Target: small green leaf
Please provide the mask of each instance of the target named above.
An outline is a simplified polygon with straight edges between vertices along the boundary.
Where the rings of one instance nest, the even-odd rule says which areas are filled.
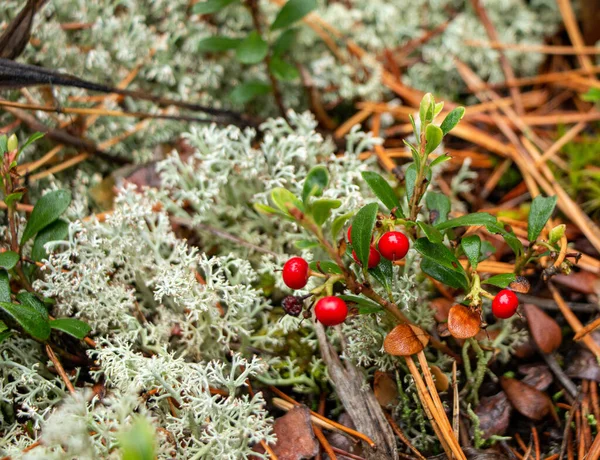
[[[342,271],[338,265],[331,261],[314,261],[309,264],[310,269],[316,272],[328,274],[342,274]]]
[[[0,269],[0,302],[11,302],[11,294],[9,276],[7,271],[3,269]]]
[[[353,295],[339,295],[338,297],[347,302],[351,302],[357,304],[359,307],[359,314],[366,314],[379,312],[384,310],[381,306],[373,301],[365,297]]]
[[[375,278],[382,286],[385,290],[389,292],[391,288],[393,280],[393,266],[391,261],[382,257],[380,263],[374,268],[368,270],[369,274]]]
[[[475,213],[469,214],[437,224],[436,227],[438,230],[443,231],[452,228],[468,226],[476,226],[493,224],[497,222],[496,218],[490,214],[481,212],[483,213]]]
[[[356,212],[352,211],[345,214],[339,216],[335,218],[332,224],[331,231],[332,238],[335,240],[337,239],[337,236],[342,228],[344,227],[346,223]]]
[[[583,101],[596,103],[600,101],[600,88],[590,88],[587,93],[581,95],[580,97]]]
[[[367,267],[370,249],[372,234],[375,223],[378,210],[378,206],[377,203],[370,203],[360,209],[353,220],[351,234],[353,248],[357,256],[363,267]]]
[[[35,309],[27,305],[18,305],[6,302],[0,302],[0,310],[11,319],[24,329],[23,330],[37,340],[44,341],[48,339],[50,335],[50,327],[48,321]]]
[[[303,186],[302,195],[302,199],[305,204],[310,196],[321,196],[324,189],[328,186],[330,178],[327,168],[323,166],[314,166],[308,173]]]
[[[277,15],[271,27],[272,30],[286,28],[298,21],[315,9],[317,5],[316,0],[289,0],[282,8]]]
[[[12,331],[11,330],[7,330],[0,333],[0,344],[3,342],[12,335]]]
[[[461,246],[471,266],[474,271],[476,269],[479,261],[481,246],[481,240],[479,236],[475,235],[472,235],[462,238],[461,242]]]
[[[554,244],[558,242],[565,234],[566,230],[566,225],[564,224],[560,224],[551,229],[549,233],[549,237],[548,241],[550,244]]]
[[[120,433],[118,437],[121,453],[121,460],[154,460],[156,457],[156,443],[157,435],[154,428],[145,417],[139,416],[133,422],[131,427],[128,431]]]
[[[319,244],[317,241],[309,240],[299,240],[294,243],[295,246],[299,249],[309,249],[314,248],[319,246]]]
[[[44,137],[45,134],[40,132],[36,132],[31,135],[24,144],[20,147],[19,152],[21,152],[27,147],[34,142]]]
[[[417,175],[416,163],[410,164],[405,173],[405,178],[407,193],[407,199],[410,201],[414,192],[415,187],[415,183]],[[431,169],[427,167],[426,168],[425,174],[427,181],[431,181]]]
[[[447,154],[443,154],[434,159],[430,164],[430,168],[432,168],[451,159],[451,158],[452,157]]]
[[[380,175],[374,172],[361,172],[362,176],[378,199],[390,210],[397,209],[396,214],[397,217],[404,217],[401,207],[400,201],[387,181]]]
[[[408,116],[412,126],[414,134],[418,139],[420,134],[418,131],[413,115],[409,114]]]
[[[11,251],[6,251],[0,254],[0,267],[5,268],[3,269],[9,270],[13,268],[18,262],[20,258],[18,253]]]
[[[531,243],[535,241],[551,216],[557,203],[557,196],[545,197],[538,195],[533,201],[531,205],[528,221],[528,239]]]
[[[403,139],[404,144],[408,147],[410,151],[417,170],[420,168],[421,162],[421,157],[419,152],[415,146],[411,143],[405,139]]]
[[[72,336],[82,341],[91,331],[91,326],[84,322],[80,320],[72,318],[61,318],[50,321],[50,326],[52,329],[59,330]]]
[[[244,64],[255,64],[261,62],[266,56],[268,52],[268,45],[265,40],[261,37],[257,31],[253,31],[236,47],[236,57],[238,61]]]
[[[468,289],[468,284],[465,275],[439,264],[431,259],[423,259],[420,266],[422,271],[436,280],[453,288],[460,289]]]
[[[505,288],[509,286],[512,282],[516,280],[516,275],[512,273],[508,273],[506,274],[501,274],[493,276],[485,280],[480,281],[483,284],[488,284],[496,286],[501,288]]]
[[[289,206],[294,207],[304,212],[304,207],[302,203],[293,193],[282,187],[278,187],[271,191],[271,198],[273,202],[281,211],[287,215],[291,214],[289,213]]]
[[[287,29],[280,34],[273,44],[272,49],[273,56],[280,56],[287,52],[291,48],[295,41],[297,30],[295,29]]]
[[[271,85],[258,81],[250,81],[245,83],[237,85],[230,95],[230,99],[237,104],[245,104],[251,101],[256,97],[261,95],[268,94],[271,90]]]
[[[440,127],[444,135],[448,134],[459,122],[463,117],[465,113],[465,107],[457,107],[450,112],[445,118]]]
[[[27,305],[35,310],[46,320],[50,319],[49,318],[48,312],[44,303],[40,300],[33,294],[29,292],[22,292],[16,295],[19,302],[23,305]]]
[[[20,201],[24,194],[23,192],[16,192],[10,194],[6,196],[4,200],[5,204],[9,207],[11,206],[16,202]]]
[[[193,6],[192,11],[195,14],[202,14],[200,15],[208,14],[212,14],[217,12],[229,5],[239,0],[208,0],[206,1],[197,3]]]
[[[423,97],[420,106],[419,114],[421,122],[421,126],[423,126],[428,122],[432,122],[433,112],[433,105],[435,104],[434,99],[431,93],[426,93]]]
[[[523,245],[516,235],[511,231],[507,231],[500,223],[496,222],[496,223],[485,224],[487,230],[491,233],[500,234],[508,245],[513,251],[517,257],[523,254],[524,249]]]
[[[4,332],[4,331],[8,330],[8,326],[4,323],[5,322],[0,320],[0,332]]]
[[[21,246],[41,230],[59,218],[62,213],[67,209],[71,201],[71,192],[66,190],[58,190],[48,193],[40,198],[34,207],[22,236],[21,241]]]
[[[418,221],[417,224],[421,229],[429,241],[433,243],[441,243],[443,240],[443,235],[434,227],[422,221]]]
[[[0,134],[0,155],[2,155],[2,156],[8,151],[8,147],[7,138],[6,134],[2,134],[1,136]]]
[[[442,101],[443,102],[436,103],[434,107],[434,113],[433,117],[435,118],[442,110],[444,106],[444,102]]]
[[[40,261],[48,257],[44,246],[47,242],[63,240],[67,238],[69,225],[66,221],[59,219],[54,222],[43,229],[39,232],[34,240],[31,256],[34,261]]]
[[[296,66],[285,61],[277,56],[275,56],[270,59],[269,68],[271,72],[278,80],[283,81],[292,81],[299,78],[300,74]]]
[[[442,130],[438,127],[431,124],[426,127],[426,154],[428,154],[435,150],[440,144],[442,140],[443,136]]]
[[[430,217],[432,225],[439,224],[447,221],[447,216],[450,211],[451,207],[451,203],[449,198],[445,195],[441,193],[429,191],[426,195],[425,199],[427,208],[430,212]]]
[[[212,36],[214,37],[209,37],[202,40],[198,43],[198,52],[221,52],[229,50],[236,49],[240,44],[243,40],[234,38],[218,36]]]
[[[461,287],[466,289],[468,286],[466,275],[459,261],[447,247],[440,243],[432,243],[426,238],[420,238],[414,242],[414,247],[423,257],[421,267],[426,273],[438,280],[452,287],[458,288]]]
[[[319,199],[313,203],[311,207],[312,213],[313,218],[316,224],[320,226],[330,217],[332,210],[340,207],[342,203],[340,200],[332,199]]]
[[[255,210],[261,214],[270,216],[271,215],[276,215],[285,218],[289,220],[291,219],[290,216],[270,206],[259,203],[254,203],[253,206]]]

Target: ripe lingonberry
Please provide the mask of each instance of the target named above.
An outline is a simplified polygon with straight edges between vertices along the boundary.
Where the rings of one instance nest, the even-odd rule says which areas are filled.
[[[292,296],[291,295],[285,297],[282,302],[282,307],[287,314],[293,316],[298,316],[301,312],[303,308],[303,301],[302,297]]]
[[[282,275],[285,284],[292,289],[301,289],[308,283],[308,273],[309,267],[307,261],[300,257],[293,257],[284,264]]]
[[[509,318],[513,316],[517,310],[518,306],[518,299],[516,295],[513,291],[507,289],[503,289],[495,296],[492,302],[492,314],[498,318],[505,319]]]
[[[370,246],[370,248],[368,260],[368,268],[370,269],[374,268],[379,264],[380,260],[380,255],[378,251],[372,246]],[[356,254],[354,250],[353,249],[352,254],[352,255],[355,261],[360,264],[361,263]]]
[[[314,309],[317,320],[326,326],[333,326],[344,322],[348,313],[348,308],[345,302],[340,298],[333,296],[329,296],[320,299],[316,304]]]
[[[390,231],[382,235],[378,243],[378,249],[382,256],[389,260],[400,260],[407,254],[409,247],[409,240],[403,233],[396,231]]]

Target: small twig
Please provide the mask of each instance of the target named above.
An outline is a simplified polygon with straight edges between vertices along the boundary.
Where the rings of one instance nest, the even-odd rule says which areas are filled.
[[[457,365],[456,361],[453,361],[452,368],[452,377],[453,399],[453,427],[454,435],[458,441],[460,432],[460,404],[458,387],[457,372]]]
[[[337,457],[335,453],[332,449],[331,446],[324,435],[321,429],[315,424],[313,424],[313,430],[316,436],[324,450],[327,454],[331,460],[337,460]]]
[[[384,415],[390,424],[393,430],[401,441],[414,453],[416,457],[422,460],[425,460],[425,458],[412,444],[398,424],[397,425],[390,414],[384,411]]]
[[[45,345],[46,352],[48,356],[54,365],[55,368],[65,384],[71,394],[75,394],[75,389],[72,383],[68,377],[62,365],[52,349],[49,344]]]

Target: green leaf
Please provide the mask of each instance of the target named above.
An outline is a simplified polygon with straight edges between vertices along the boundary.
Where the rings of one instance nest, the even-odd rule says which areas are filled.
[[[430,164],[430,168],[432,168],[437,165],[447,161],[451,159],[451,155],[450,157],[448,154],[443,154],[434,159]]]
[[[363,267],[367,267],[370,249],[372,234],[375,223],[378,210],[378,203],[370,203],[360,209],[353,220],[351,234],[353,248],[357,256]]]
[[[278,80],[283,81],[292,81],[299,78],[300,74],[296,66],[285,61],[277,56],[275,56],[270,59],[269,68],[271,72]]]
[[[512,282],[516,280],[516,275],[512,273],[508,273],[506,274],[501,274],[493,276],[485,280],[480,281],[483,284],[488,284],[496,286],[501,288],[505,288],[509,286]]]
[[[418,131],[413,115],[409,114],[408,116],[412,126],[414,134],[415,134],[416,138],[419,138],[420,133]]]
[[[50,335],[50,327],[48,322],[36,309],[26,305],[18,305],[6,302],[0,302],[0,310],[23,328],[23,330],[37,340],[44,341],[48,339]]]
[[[282,8],[277,15],[271,27],[272,30],[286,28],[298,21],[315,9],[317,5],[316,0],[289,0]]]
[[[500,234],[508,245],[513,251],[517,257],[523,254],[524,249],[523,245],[516,235],[511,231],[507,231],[500,223],[496,222],[497,223],[491,223],[486,225],[486,229],[491,233]]]
[[[271,191],[271,198],[273,202],[281,211],[287,215],[290,215],[289,208],[290,206],[294,207],[304,212],[304,207],[302,203],[293,193],[282,187],[278,187]]]
[[[1,136],[0,134],[0,155],[4,155],[8,150],[8,144],[7,146],[8,141],[6,134],[2,134]]]
[[[590,88],[587,93],[581,95],[580,97],[583,101],[596,103],[600,101],[600,88]]]
[[[7,271],[3,269],[0,269],[0,302],[11,302],[11,294],[9,276]]]
[[[390,210],[397,208],[396,216],[400,217],[404,217],[401,207],[400,201],[387,181],[380,175],[374,172],[361,172],[362,176],[378,199]]]
[[[7,251],[0,254],[0,267],[5,268],[3,269],[9,270],[13,268],[18,262],[20,258],[18,253],[11,251]]]
[[[474,271],[476,269],[479,261],[481,246],[481,240],[479,236],[475,235],[472,235],[462,238],[461,242],[461,246],[471,266]]]
[[[436,103],[434,107],[434,111],[433,118],[434,118],[442,111],[444,104],[443,100],[442,102]]]
[[[459,261],[447,247],[440,243],[432,243],[426,238],[420,238],[414,242],[414,247],[423,257],[421,267],[425,272],[439,281],[456,288],[461,287],[466,289],[468,286],[466,275]],[[426,262],[424,267],[423,262]]]
[[[421,126],[424,126],[428,122],[432,122],[433,111],[434,99],[431,93],[426,93],[423,97],[420,104],[419,117],[420,115]]]
[[[131,429],[122,433],[118,436],[121,452],[121,460],[154,460],[156,457],[156,442],[157,436],[154,428],[145,417],[139,416],[133,421]]]
[[[24,194],[24,192],[17,192],[7,195],[4,199],[4,201],[7,206],[10,206],[16,202],[20,201],[22,197]]]
[[[426,154],[428,154],[435,150],[440,144],[442,140],[443,136],[442,130],[438,127],[434,125],[430,124],[431,125],[427,125],[426,132]]]
[[[58,190],[48,193],[40,198],[37,202],[30,216],[21,239],[21,246],[41,230],[59,218],[62,213],[67,209],[71,201],[71,192],[67,190]]]
[[[441,243],[443,240],[443,235],[434,227],[422,221],[418,221],[417,224],[421,229],[429,241],[433,243]]]
[[[308,173],[303,186],[302,195],[302,199],[305,204],[310,196],[321,196],[324,190],[329,183],[330,177],[327,168],[323,166],[314,166]]]
[[[463,117],[465,113],[465,107],[457,107],[450,112],[445,118],[440,127],[444,135],[448,134],[459,122]]]
[[[26,305],[32,308],[38,312],[45,320],[49,319],[48,311],[46,307],[42,301],[36,297],[33,293],[27,292],[22,292],[17,295],[17,299],[22,305]]]
[[[8,326],[4,323],[5,322],[0,320],[0,332],[4,332],[4,331],[8,330]]]
[[[200,14],[202,15],[207,14],[211,14],[215,13],[229,5],[239,0],[206,0],[208,1],[196,3],[193,7],[191,11],[195,14]]]
[[[253,206],[255,210],[261,214],[268,215],[268,216],[273,215],[277,215],[284,218],[289,219],[287,220],[291,219],[290,216],[270,206],[262,204],[263,203],[254,203]]]
[[[531,243],[535,241],[551,216],[557,203],[557,196],[545,197],[538,195],[532,202],[529,214],[528,223],[528,239]]]
[[[403,139],[404,144],[408,147],[411,153],[413,160],[414,161],[416,170],[420,169],[421,161],[421,157],[419,152],[415,146],[411,143],[405,139]]]
[[[320,226],[330,217],[332,210],[340,207],[342,203],[340,200],[334,199],[319,199],[313,203],[311,207],[312,213],[313,218],[316,224]]]
[[[12,331],[10,330],[6,330],[8,331],[1,332],[0,335],[0,344],[3,342],[12,335]]]
[[[331,261],[314,261],[308,264],[311,270],[321,273],[330,274],[342,274],[342,271],[338,265]]]
[[[366,314],[379,312],[384,310],[381,306],[375,302],[365,297],[353,295],[339,295],[338,297],[347,302],[351,302],[359,305],[359,314]]]
[[[255,64],[261,62],[266,56],[268,52],[268,43],[261,37],[257,31],[252,31],[239,45],[236,49],[236,57],[238,61],[244,64]]]
[[[438,230],[443,231],[452,228],[467,226],[473,226],[486,225],[493,224],[497,222],[496,218],[490,214],[481,212],[483,213],[475,213],[469,214],[437,224],[436,227]]]
[[[24,144],[20,147],[19,152],[21,152],[27,147],[34,142],[44,137],[45,134],[40,132],[36,132],[31,135]]]
[[[416,163],[410,164],[405,173],[405,177],[407,193],[407,199],[410,201],[414,192],[415,184],[417,174]],[[427,168],[425,172],[426,178],[429,182],[431,179],[431,169],[426,167]]]
[[[449,198],[445,195],[441,193],[429,191],[426,195],[425,199],[426,205],[430,212],[431,223],[434,224],[439,224],[447,221],[447,216],[450,211],[451,207],[451,203]],[[433,212],[437,213],[437,216],[431,214]]]
[[[319,244],[317,241],[309,240],[299,240],[294,243],[295,246],[299,249],[309,249],[314,248],[319,246]]]
[[[65,240],[67,238],[69,225],[65,220],[58,219],[40,231],[34,240],[31,256],[34,261],[40,261],[43,259],[47,258],[47,253],[44,247],[46,243],[53,241]]]
[[[287,29],[280,34],[273,44],[272,48],[272,52],[274,57],[283,55],[285,53],[291,48],[295,41],[297,30],[295,29]]]
[[[84,322],[80,320],[72,318],[61,318],[50,321],[50,326],[52,329],[59,330],[72,336],[82,341],[91,331],[91,326]]]
[[[237,85],[230,95],[230,99],[237,104],[245,104],[252,100],[256,97],[261,95],[268,94],[271,90],[271,85],[258,81],[250,81],[245,83]]]
[[[391,261],[382,257],[380,263],[374,268],[368,270],[369,274],[375,278],[382,286],[386,291],[390,291],[392,286],[393,278],[393,266]]]
[[[235,49],[239,46],[242,41],[241,39],[227,37],[217,36],[212,36],[214,37],[209,37],[202,40],[198,43],[198,52],[221,52],[229,50]]]
[[[335,240],[337,239],[337,236],[342,228],[344,227],[346,223],[356,212],[352,211],[345,214],[339,216],[335,218],[332,224],[331,231],[332,238]]]

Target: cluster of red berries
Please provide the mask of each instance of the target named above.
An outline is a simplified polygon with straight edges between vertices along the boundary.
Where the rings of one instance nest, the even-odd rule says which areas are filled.
[[[519,305],[517,295],[512,291],[508,289],[503,289],[495,296],[492,302],[492,312],[495,317],[502,319],[506,319],[512,317],[516,312]]]
[[[407,254],[409,247],[409,240],[403,233],[396,231],[390,231],[383,234],[379,240],[377,247],[377,249],[371,244],[368,261],[368,268],[371,269],[376,267],[380,261],[380,256],[392,261],[400,260]],[[352,226],[350,226],[347,233],[348,241],[352,244],[351,232]],[[352,255],[356,262],[360,263],[354,249]]]

